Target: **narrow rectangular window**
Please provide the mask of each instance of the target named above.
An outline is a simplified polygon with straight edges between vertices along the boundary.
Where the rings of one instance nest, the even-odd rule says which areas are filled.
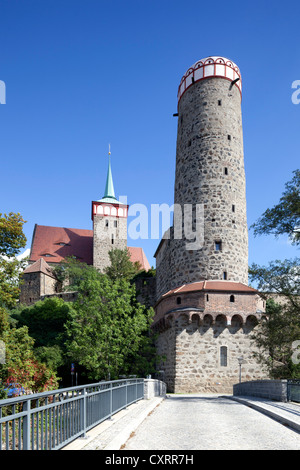
[[[235,212],[235,205],[232,205],[232,212]]]
[[[117,221],[115,219],[114,223],[114,227],[117,227]]]
[[[227,280],[227,273],[225,270],[223,273],[223,280]]]
[[[215,250],[217,251],[221,251],[222,249],[222,242],[220,241],[215,241]]]
[[[231,140],[231,135],[228,135],[227,137],[230,142]]]
[[[228,169],[226,166],[224,169],[224,174],[227,175],[228,175]]]
[[[218,100],[218,106],[221,106],[222,104],[222,100]]]
[[[111,240],[111,244],[114,244],[114,236],[112,233]]]
[[[225,346],[221,346],[220,349],[220,365],[223,367],[227,367],[227,347]]]
[[[109,222],[106,218],[105,223],[105,227],[108,227],[109,226]]]

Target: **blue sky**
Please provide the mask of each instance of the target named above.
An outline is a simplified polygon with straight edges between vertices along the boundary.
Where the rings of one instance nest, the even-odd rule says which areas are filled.
[[[292,82],[300,79],[299,25],[300,5],[298,1],[217,1],[211,2],[166,0],[0,0],[0,79],[6,83],[6,105],[0,105],[0,145],[1,165],[0,212],[20,212],[27,221],[24,230],[30,246],[34,224],[91,229],[91,201],[102,198],[106,180],[108,144],[111,144],[113,176],[116,196],[127,195],[129,205],[137,203],[144,204],[150,209],[151,204],[173,204],[177,121],[173,116],[177,109],[177,89],[182,76],[191,65],[203,57],[218,55],[230,58],[240,67],[243,81],[243,98],[242,103],[248,222],[249,226],[268,208],[277,203],[294,170],[299,167],[299,138],[300,106],[292,103]],[[249,263],[265,264],[274,259],[292,258],[299,253],[285,238],[254,237],[249,231]],[[160,240],[127,240],[130,246],[142,246],[151,264],[156,265],[153,255]]]

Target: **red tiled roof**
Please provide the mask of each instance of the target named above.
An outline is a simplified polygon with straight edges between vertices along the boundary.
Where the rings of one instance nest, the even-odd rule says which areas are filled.
[[[41,258],[45,260],[49,263],[58,263],[62,261],[67,257],[74,256],[80,261],[84,262],[89,265],[93,265],[93,230],[78,229],[59,227],[44,226],[36,224],[34,231],[29,262],[35,262]],[[142,248],[136,247],[128,247],[130,256],[132,262],[138,261],[144,270],[149,270],[150,266]]]
[[[30,273],[37,272],[41,272],[51,277],[55,277],[54,276],[50,267],[47,263],[42,257],[35,262],[27,267],[24,271],[25,274]]]
[[[128,247],[129,255],[130,253],[130,258],[132,263],[136,262],[136,261],[140,263],[142,269],[146,270],[147,271],[151,269],[151,267],[148,261],[142,248],[138,247]]]
[[[76,256],[77,259],[88,264],[93,264],[93,230],[76,229],[60,227],[55,227],[36,225],[34,231],[29,262],[35,261],[41,258],[45,259],[49,263],[59,263],[67,257],[70,256]]]
[[[162,298],[172,294],[176,294],[189,292],[202,290],[207,291],[224,291],[247,292],[251,292],[255,293],[257,290],[244,284],[233,281],[207,280],[205,281],[196,282],[188,284],[185,284],[177,288],[171,290],[164,294],[163,294]]]

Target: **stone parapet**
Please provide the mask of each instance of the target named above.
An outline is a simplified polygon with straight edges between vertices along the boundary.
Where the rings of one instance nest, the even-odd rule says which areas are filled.
[[[155,379],[145,379],[144,382],[144,397],[145,399],[149,399],[155,397],[163,396],[163,398],[166,394],[166,384],[163,382],[159,380]]]
[[[287,401],[287,380],[257,380],[253,381],[243,382],[233,385],[233,396],[250,396],[285,402]]]

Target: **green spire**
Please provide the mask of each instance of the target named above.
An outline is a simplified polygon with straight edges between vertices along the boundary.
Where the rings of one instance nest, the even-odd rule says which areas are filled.
[[[105,191],[104,198],[111,198],[116,199],[115,196],[113,181],[112,176],[111,166],[110,151],[109,152],[109,162],[107,176]]]
[[[109,146],[109,160],[107,176],[105,189],[105,193],[103,197],[100,201],[103,202],[117,202],[117,200],[115,196],[113,181],[112,176],[111,165],[110,154],[111,156],[110,148],[110,144]]]

